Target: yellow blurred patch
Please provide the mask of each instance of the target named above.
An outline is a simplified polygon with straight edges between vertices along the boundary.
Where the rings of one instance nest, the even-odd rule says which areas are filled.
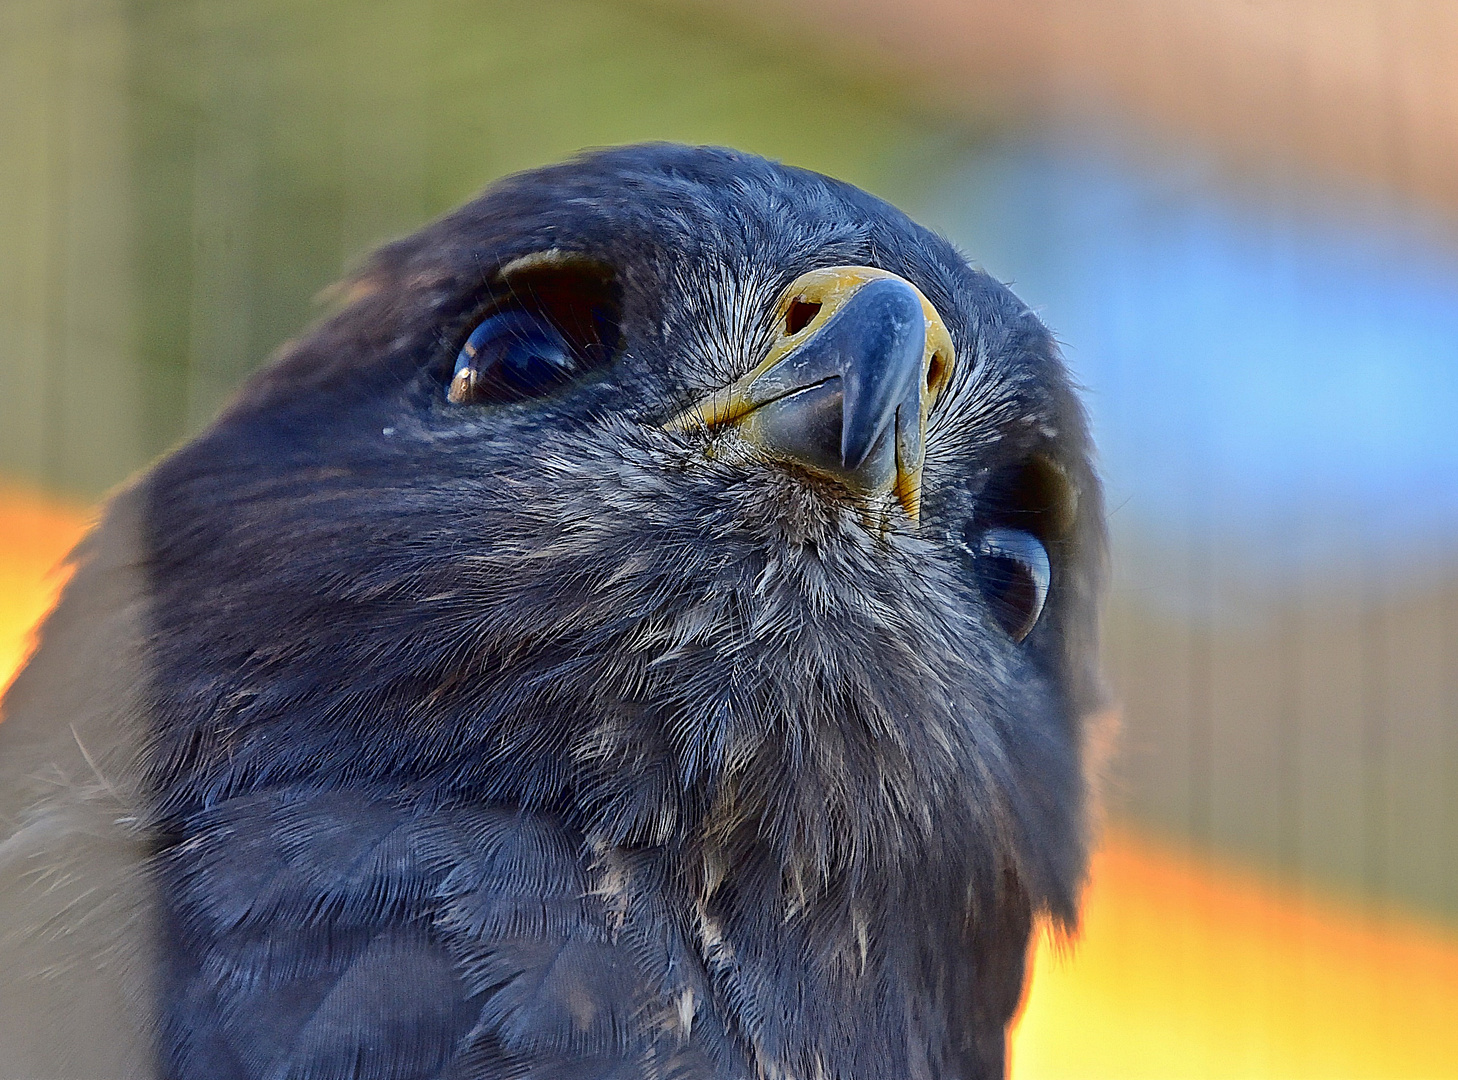
[[[0,688],[7,686],[33,647],[33,629],[53,605],[69,574],[62,560],[84,534],[93,517],[87,509],[38,495],[20,488],[0,485]]]
[[[1458,932],[1389,911],[1365,911],[1269,882],[1247,871],[1186,854],[1123,828],[1112,828],[1095,860],[1081,938],[1070,948],[1039,942],[1029,998],[1012,1041],[1013,1080],[1274,1077],[1283,1078],[1458,1078]]]

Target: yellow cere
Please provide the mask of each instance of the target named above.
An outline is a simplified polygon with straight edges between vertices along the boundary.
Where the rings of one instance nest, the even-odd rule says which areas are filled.
[[[853,294],[870,281],[882,278],[901,278],[891,272],[867,266],[836,266],[811,271],[798,278],[786,289],[777,306],[777,323],[781,330],[765,361],[756,369],[756,373],[768,368],[802,342],[829,319]],[[929,408],[950,380],[955,364],[955,352],[950,335],[940,314],[927,297],[912,282],[907,282],[915,291],[921,303],[927,326],[923,369],[926,380],[925,407]],[[791,306],[797,303],[807,303],[819,307],[814,316],[796,333],[786,333]]]
[[[673,430],[711,430],[738,420],[760,404],[749,390],[758,378],[815,333],[860,288],[874,279],[900,277],[882,269],[862,266],[836,266],[811,271],[796,279],[782,294],[776,309],[777,336],[764,360],[744,376],[669,420],[664,426]],[[940,314],[918,287],[907,282],[917,292],[926,322],[926,345],[922,365],[927,388],[922,397],[922,419],[950,380],[957,361],[950,334]],[[801,325],[793,325],[791,311],[796,304],[811,306],[815,313]]]

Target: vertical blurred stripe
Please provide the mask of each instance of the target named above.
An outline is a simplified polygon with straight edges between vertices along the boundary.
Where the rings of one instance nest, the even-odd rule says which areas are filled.
[[[129,140],[131,37],[123,0],[7,0],[0,4],[0,294],[0,473],[27,477],[55,489],[89,492],[101,462],[109,462],[112,483],[151,452],[141,434],[141,386],[134,354],[132,163]]]

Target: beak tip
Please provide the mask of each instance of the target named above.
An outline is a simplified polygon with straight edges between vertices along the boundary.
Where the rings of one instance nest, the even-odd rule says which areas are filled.
[[[858,470],[864,463],[872,448],[869,439],[865,438],[861,432],[846,430],[843,434],[840,455],[842,467],[849,471]]]
[[[804,275],[787,289],[781,304],[813,301],[813,324],[794,324],[755,369],[664,424],[668,430],[711,430],[732,424],[743,438],[774,456],[843,482],[857,498],[879,501],[889,493],[914,525],[920,514],[920,460],[929,399],[945,382],[930,386],[930,372],[945,370],[952,352],[940,316],[914,285],[898,276],[866,267],[834,267]]]

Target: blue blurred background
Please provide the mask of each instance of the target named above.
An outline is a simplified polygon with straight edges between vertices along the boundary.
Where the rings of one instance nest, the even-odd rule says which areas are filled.
[[[205,424],[244,376],[319,314],[318,295],[376,244],[409,231],[499,176],[590,146],[649,138],[729,144],[844,177],[904,206],[1033,303],[1060,338],[1092,411],[1114,514],[1116,582],[1108,623],[1109,671],[1125,727],[1110,779],[1115,818],[1361,903],[1396,904],[1458,925],[1458,42],[1458,8],[1419,1],[1223,5],[1202,0],[1119,0],[1107,4],[835,0],[728,7],[687,0],[0,0],[0,476],[90,501]]]

